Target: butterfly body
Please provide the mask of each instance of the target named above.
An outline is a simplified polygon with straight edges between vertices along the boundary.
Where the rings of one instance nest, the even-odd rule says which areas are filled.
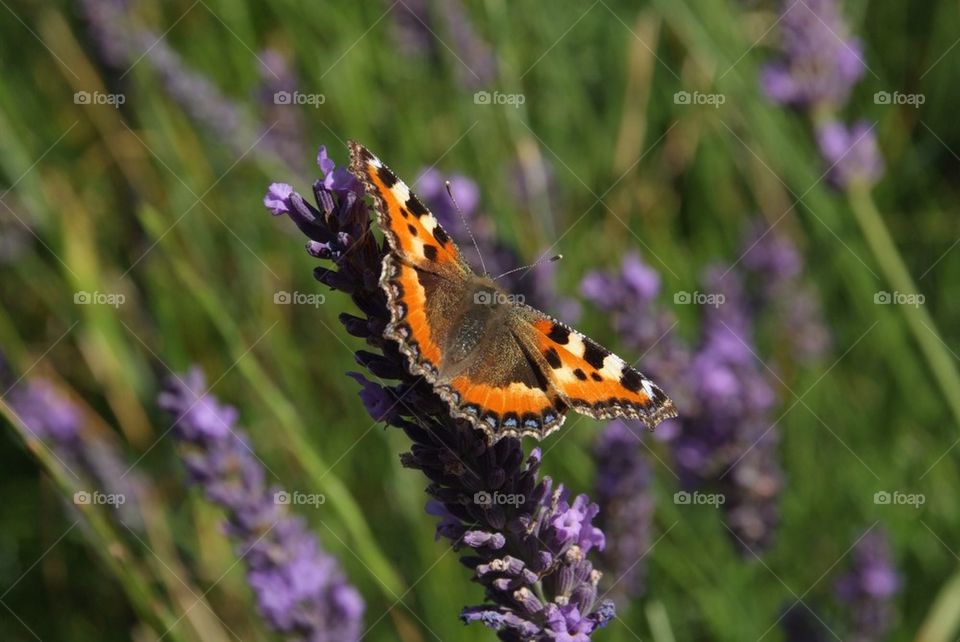
[[[391,249],[383,261],[380,284],[386,294],[391,318],[383,336],[397,342],[412,374],[423,376],[449,406],[451,414],[486,432],[491,442],[505,436],[534,436],[541,439],[561,426],[568,408],[602,420],[617,417],[639,419],[651,428],[663,419],[676,416],[672,403],[657,385],[592,340],[507,293],[486,275],[477,275],[463,260],[457,247],[429,211],[396,175],[364,147],[351,141],[351,169],[373,197],[378,220]]]

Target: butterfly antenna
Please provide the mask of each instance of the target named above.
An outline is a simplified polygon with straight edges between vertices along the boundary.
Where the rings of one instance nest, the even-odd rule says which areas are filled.
[[[496,281],[505,276],[519,271],[532,269],[539,265],[546,263],[559,261],[564,257],[561,253],[548,258],[543,258],[529,265],[515,268],[501,274],[492,280]]]
[[[480,261],[482,270],[485,276],[487,273],[482,254],[475,238],[463,212],[452,193],[451,184],[449,180],[445,180],[445,187],[449,197],[460,217],[461,222],[469,235],[474,246]]]

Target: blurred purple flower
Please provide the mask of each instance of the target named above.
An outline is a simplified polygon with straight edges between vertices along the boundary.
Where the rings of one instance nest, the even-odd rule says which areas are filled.
[[[848,620],[850,639],[859,642],[866,642],[883,639],[889,632],[895,619],[895,613],[892,601],[900,587],[901,579],[894,565],[886,535],[882,530],[872,530],[862,537],[851,552],[851,563],[846,573],[835,582],[836,597],[844,607]]]
[[[136,500],[140,497],[144,481],[132,473],[120,450],[107,433],[85,428],[85,419],[80,407],[48,381],[42,378],[14,384],[6,395],[7,402],[27,431],[26,437],[42,441],[75,481],[79,492],[94,492],[122,496],[124,501],[114,505],[118,520],[131,528],[139,530],[142,526],[142,517]],[[0,376],[0,384],[5,388],[10,386]]]
[[[838,121],[830,121],[819,126],[817,132],[818,144],[822,155],[830,170],[830,180],[843,189],[857,183],[872,185],[882,176],[884,169],[884,162],[878,147],[874,127],[865,121],[859,121],[849,128]]]
[[[777,521],[777,501],[782,484],[777,451],[778,433],[770,428],[775,424],[770,415],[776,401],[770,375],[755,355],[757,349],[753,344],[753,315],[747,304],[746,294],[740,273],[716,267],[707,271],[704,282],[707,292],[722,296],[718,305],[705,307],[700,342],[695,348],[687,375],[688,405],[686,413],[681,413],[679,432],[672,444],[682,483],[691,488],[710,485],[718,488],[725,496],[724,510],[730,527],[741,545],[753,550],[768,545]]]
[[[176,418],[174,434],[181,446],[183,460],[191,481],[202,487],[207,498],[227,511],[226,533],[236,542],[236,553],[246,561],[248,581],[255,595],[259,612],[273,629],[299,640],[314,642],[347,642],[360,639],[364,604],[356,589],[347,582],[335,559],[323,551],[300,517],[288,515],[282,489],[266,487],[264,469],[248,443],[246,435],[235,427],[238,416],[236,409],[221,403],[205,391],[203,372],[195,368],[181,377],[172,377],[159,397],[158,405]]]
[[[676,347],[669,334],[675,323],[673,316],[655,305],[654,301],[660,292],[661,282],[658,272],[646,263],[636,254],[628,254],[623,260],[618,271],[614,273],[599,271],[588,272],[581,281],[580,288],[581,294],[609,317],[614,331],[630,347],[645,354],[645,366],[652,373],[658,374],[658,365],[663,365],[667,355]]]
[[[650,547],[653,522],[654,501],[650,488],[652,474],[647,460],[640,450],[640,436],[624,422],[618,420],[608,424],[600,435],[594,448],[597,473],[596,482],[596,496],[601,509],[599,525],[608,537],[602,557],[611,584],[607,592],[617,604],[624,604],[641,595],[644,590],[645,565],[642,559]]]
[[[431,5],[428,0],[406,0],[391,6],[396,40],[403,51],[418,55],[449,56],[452,50],[456,76],[460,83],[471,90],[480,88],[492,82],[496,75],[496,59],[490,46],[476,31],[459,0],[449,0]],[[448,45],[440,41],[441,37],[449,41]]]
[[[81,5],[91,34],[107,64],[127,72],[142,61],[152,69],[171,98],[204,129],[209,130],[222,143],[231,147],[237,155],[266,155],[270,161],[277,158],[300,165],[291,146],[289,129],[278,124],[268,128],[259,123],[235,101],[229,98],[206,76],[189,68],[182,58],[160,34],[141,26],[130,15],[131,3],[126,0],[81,0]],[[290,82],[290,75],[285,79],[281,76],[280,83]],[[260,63],[261,71],[266,71]]]
[[[744,240],[741,253],[743,265],[751,286],[751,306],[757,315],[767,311],[773,316],[778,338],[782,336],[784,345],[788,346],[791,357],[802,363],[816,362],[827,352],[831,343],[830,333],[824,321],[819,301],[809,282],[804,277],[804,265],[800,253],[790,238],[758,219],[749,228]]]
[[[498,238],[492,219],[480,212],[480,192],[475,182],[462,175],[444,176],[435,168],[427,168],[421,172],[413,187],[444,228],[457,242],[465,260],[479,272],[483,264],[491,276],[495,277],[525,264],[516,251]],[[555,284],[556,263],[546,262],[504,276],[500,283],[507,291],[523,296],[526,303],[551,312],[560,319],[572,324],[579,318],[580,308],[576,300],[558,295]],[[452,192],[477,243],[476,248],[444,185],[449,180]],[[478,248],[483,259],[482,263],[477,253]]]
[[[260,85],[257,90],[257,97],[263,117],[263,122],[273,123],[265,142],[272,146],[273,152],[291,168],[302,169],[306,158],[304,112],[302,106],[294,103],[290,97],[298,90],[299,80],[288,59],[277,50],[268,49],[261,52],[258,57],[259,61]]]
[[[314,256],[332,261],[332,268],[317,267],[314,275],[326,285],[350,295],[363,316],[344,314],[340,318],[349,334],[363,338],[375,351],[358,350],[356,360],[379,379],[400,380],[391,386],[374,383],[355,373],[350,374],[363,386],[361,397],[371,416],[403,430],[413,443],[411,451],[400,456],[404,466],[421,470],[429,479],[427,512],[438,517],[437,536],[450,539],[457,550],[467,549],[460,559],[485,589],[486,603],[464,609],[460,617],[466,622],[480,622],[497,631],[501,640],[584,640],[614,617],[612,602],[598,600],[597,586],[601,576],[588,559],[590,552],[604,547],[604,535],[593,523],[599,509],[583,495],[572,497],[566,488],[547,477],[538,478],[541,454],[537,448],[525,459],[520,440],[505,437],[491,446],[481,432],[449,416],[449,410],[422,378],[411,376],[395,343],[382,338],[389,312],[378,279],[385,249],[370,232],[370,209],[355,191],[342,185],[327,188],[325,178],[314,183],[315,208],[295,192],[287,194],[272,187],[266,202],[271,211],[285,211],[311,241],[306,248]],[[425,197],[443,223],[449,224],[452,210],[445,211]],[[327,178],[337,170],[325,156],[321,168]],[[468,196],[455,191],[465,209],[475,207]],[[437,180],[430,195],[435,198],[443,180]]]
[[[776,400],[769,375],[754,356],[753,319],[756,311],[751,308],[741,272],[712,268],[704,277],[704,290],[718,303],[705,306],[699,340],[691,347],[669,332],[677,321],[655,301],[660,289],[659,274],[637,256],[629,254],[616,272],[590,272],[581,283],[581,292],[609,317],[614,330],[630,348],[643,354],[644,369],[656,378],[669,379],[681,416],[665,423],[654,433],[656,438],[669,443],[682,487],[689,490],[711,487],[725,494],[724,510],[730,527],[743,544],[752,549],[768,544],[777,520],[776,503],[782,483],[776,452],[777,432],[768,429],[773,423],[770,413]],[[677,304],[690,303],[691,293],[677,292],[674,299]],[[643,493],[646,487],[640,486],[634,492]]]
[[[79,408],[71,401],[57,391],[49,381],[39,379],[22,384],[18,384],[9,392],[7,401],[25,426],[35,438],[57,444],[70,452],[80,447],[80,430],[82,415]]]
[[[852,87],[865,71],[862,48],[857,40],[849,36],[849,30],[838,9],[836,0],[784,0],[780,28],[783,59],[767,66],[762,73],[761,83],[769,98],[778,103],[807,108],[817,108],[823,106],[840,106],[847,101]]]

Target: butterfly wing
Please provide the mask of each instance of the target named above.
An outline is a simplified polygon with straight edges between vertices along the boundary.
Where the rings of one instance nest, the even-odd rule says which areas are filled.
[[[365,186],[366,190],[373,198],[379,224],[391,250],[384,259],[379,284],[387,295],[391,318],[383,336],[397,342],[401,351],[408,359],[411,373],[425,377],[434,385],[438,380],[444,349],[453,326],[450,314],[466,285],[466,280],[472,273],[460,256],[459,250],[431,213],[400,179],[379,159],[359,143],[351,141],[349,145],[351,158],[350,170]]]
[[[673,403],[659,387],[641,373],[592,340],[562,323],[533,308],[518,305],[515,320],[517,335],[535,354],[551,387],[568,406],[581,413],[599,419],[627,418],[641,420],[650,430],[663,420],[677,416]]]
[[[404,262],[423,270],[440,273],[450,276],[467,276],[471,271],[462,258],[458,248],[436,219],[402,180],[397,177],[384,163],[367,149],[352,140],[349,145],[351,159],[350,170],[365,186],[367,192],[373,196],[379,224],[385,235],[392,251]]]
[[[566,405],[552,388],[536,359],[516,337],[510,323],[495,324],[472,351],[470,358],[461,371],[444,378],[436,387],[438,394],[450,404],[452,416],[468,420],[473,426],[484,430],[492,443],[506,436],[520,437],[531,436],[542,439],[563,425]]]
[[[562,425],[566,405],[552,389],[535,357],[514,335],[511,324],[491,324],[482,334],[474,335],[470,327],[469,313],[464,312],[464,300],[471,298],[470,280],[456,283],[436,273],[412,266],[392,255],[386,255],[381,281],[387,293],[391,319],[383,336],[398,342],[401,352],[407,356],[412,374],[424,376],[448,405],[452,416],[467,420],[473,426],[486,432],[492,443],[505,436],[534,436],[541,439]]]

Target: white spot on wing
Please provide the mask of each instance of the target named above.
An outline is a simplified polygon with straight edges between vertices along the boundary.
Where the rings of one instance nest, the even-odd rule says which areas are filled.
[[[651,399],[653,398],[653,391],[652,382],[647,379],[642,379],[642,387],[648,398]]]
[[[421,225],[425,228],[427,232],[432,234],[438,223],[436,219],[429,213],[422,216],[418,219]]]
[[[564,346],[570,353],[579,358],[583,357],[585,351],[585,347],[582,335],[573,331],[570,331],[568,343]]]
[[[412,252],[415,256],[420,257],[424,257],[424,243],[419,237],[411,236],[408,237],[411,243],[412,247]]]
[[[618,382],[622,375],[625,364],[620,358],[613,354],[609,354],[604,358],[603,367],[600,371],[601,374]]]
[[[405,203],[409,197],[409,189],[404,182],[398,180],[390,189],[397,200],[401,203]]]

